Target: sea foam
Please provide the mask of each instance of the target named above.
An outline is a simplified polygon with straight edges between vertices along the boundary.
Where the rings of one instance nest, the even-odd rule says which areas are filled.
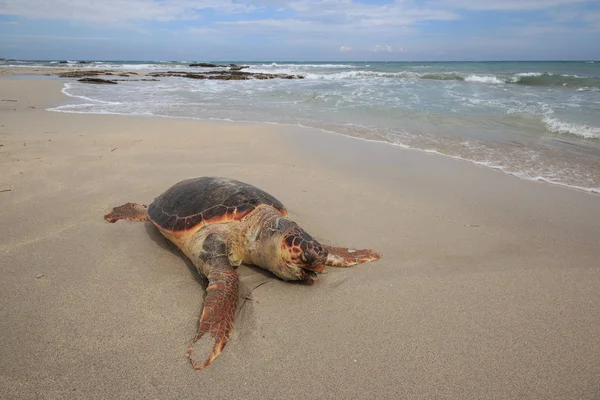
[[[501,84],[506,82],[494,76],[486,76],[472,75],[468,75],[464,80],[468,82],[475,82],[486,83]]]
[[[577,136],[588,139],[595,139],[600,138],[600,128],[586,125],[582,124],[577,124],[569,122],[564,122],[552,117],[546,116],[542,120],[548,130],[555,133],[568,134],[576,135]]]

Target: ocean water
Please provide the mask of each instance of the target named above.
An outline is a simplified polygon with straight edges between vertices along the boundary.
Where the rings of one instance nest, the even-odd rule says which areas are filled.
[[[71,97],[71,103],[51,109],[62,112],[146,115],[218,120],[264,122],[300,125],[458,158],[508,173],[524,179],[539,180],[600,194],[600,62],[582,62],[304,62],[236,62],[251,66],[247,71],[256,72],[302,74],[306,79],[288,80],[206,81],[175,77],[161,78],[159,82],[121,82],[117,85],[91,85],[79,83],[74,79],[65,80],[64,93]],[[202,69],[188,67],[188,62],[121,62],[72,63],[80,68],[150,71],[185,70],[198,71]],[[6,61],[3,65],[40,66],[59,66],[57,61]]]

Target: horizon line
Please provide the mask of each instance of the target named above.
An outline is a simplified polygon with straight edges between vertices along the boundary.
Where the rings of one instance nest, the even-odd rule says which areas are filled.
[[[151,62],[155,63],[168,62],[191,63],[201,62],[212,63],[223,63],[230,62],[240,63],[245,62],[249,63],[268,62],[275,63],[279,62],[318,63],[334,62],[343,63],[385,63],[424,62],[434,63],[441,62],[519,62],[600,62],[600,59],[550,59],[528,60],[509,59],[505,60],[492,59],[486,60],[415,60],[355,60],[265,60],[208,60],[158,60],[126,59],[77,59],[73,60],[69,59],[33,59],[0,57],[0,61],[36,61],[49,62],[53,61],[90,62]]]

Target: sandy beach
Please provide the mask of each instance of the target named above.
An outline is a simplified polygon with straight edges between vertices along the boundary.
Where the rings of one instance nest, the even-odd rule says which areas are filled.
[[[4,399],[104,399],[108,398],[205,399],[599,399],[600,392],[600,195],[529,181],[455,159],[288,125],[216,123],[188,120],[52,112],[45,109],[65,103],[61,79],[4,79],[0,79],[0,397]],[[108,223],[101,217],[113,207],[129,201],[147,203],[181,179],[216,174],[248,182],[269,192],[285,204],[292,219],[323,243],[375,249],[385,255],[381,260],[347,269],[328,268],[314,285],[286,283],[255,267],[239,267],[241,290],[234,331],[224,351],[208,369],[196,372],[185,355],[197,329],[206,283],[150,223]]]

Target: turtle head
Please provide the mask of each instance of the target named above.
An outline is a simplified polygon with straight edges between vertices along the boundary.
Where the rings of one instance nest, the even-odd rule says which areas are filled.
[[[302,229],[296,225],[286,230],[281,241],[281,254],[287,274],[291,274],[294,280],[301,280],[313,284],[318,274],[323,271],[328,254],[328,250]]]

